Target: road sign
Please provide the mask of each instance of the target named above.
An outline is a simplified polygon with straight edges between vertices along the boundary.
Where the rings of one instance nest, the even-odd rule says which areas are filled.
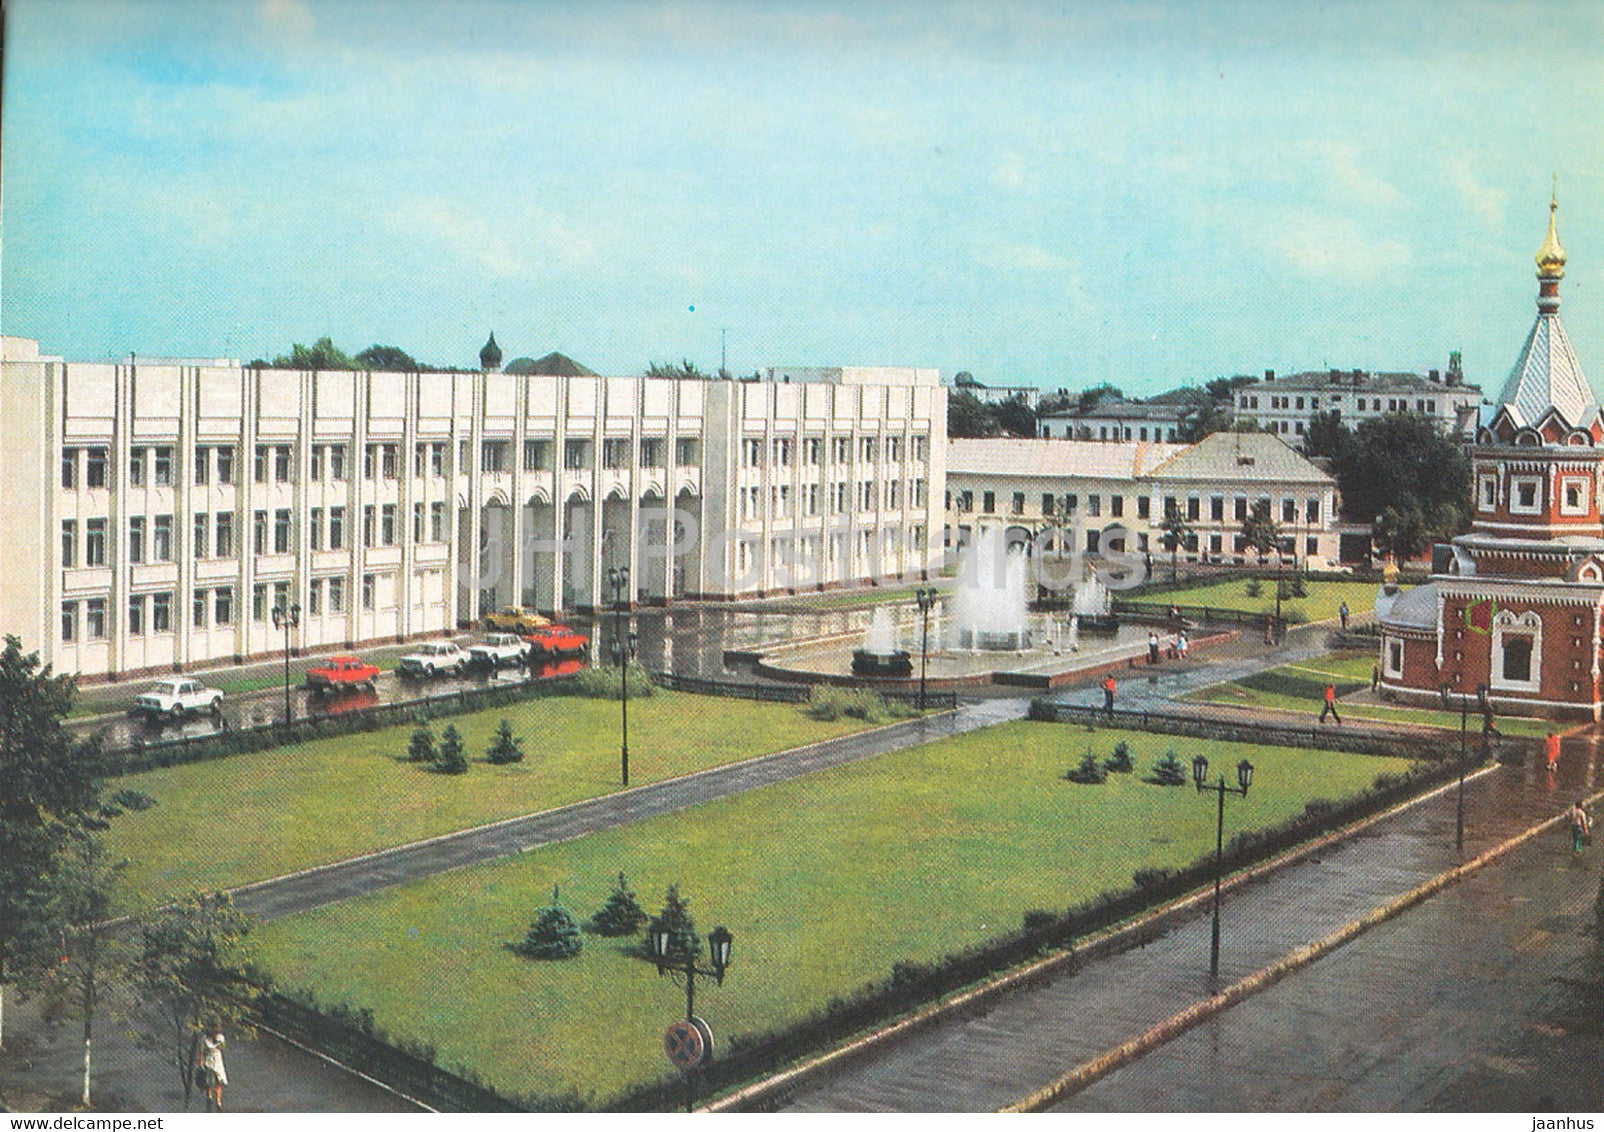
[[[669,1025],[664,1036],[665,1053],[672,1065],[683,1071],[696,1068],[704,1059],[707,1048],[702,1031],[690,1021],[680,1020]]]
[[[703,1040],[703,1061],[710,1060],[714,1054],[714,1043],[713,1034],[709,1025],[702,1017],[693,1015],[689,1020],[692,1026],[697,1029]]]

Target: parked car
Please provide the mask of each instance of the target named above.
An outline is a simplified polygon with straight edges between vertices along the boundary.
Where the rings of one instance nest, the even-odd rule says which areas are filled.
[[[375,690],[376,682],[380,674],[379,668],[353,655],[332,656],[323,662],[308,669],[305,678],[306,687],[318,693],[364,688],[370,691]]]
[[[161,716],[177,720],[190,713],[206,711],[216,714],[221,710],[223,692],[205,686],[196,680],[182,677],[159,682],[143,693],[136,696],[131,710],[136,714],[143,714],[152,718]]]
[[[469,655],[453,642],[432,642],[421,645],[417,650],[402,657],[397,666],[398,674],[409,677],[432,677],[441,673],[459,674],[467,665]]]
[[[522,607],[509,606],[484,616],[483,625],[486,630],[518,634],[523,634],[550,624],[550,620],[533,611]]]
[[[526,633],[523,638],[528,645],[532,663],[540,663],[546,659],[568,656],[581,656],[587,651],[590,643],[588,636],[567,625],[553,623]]]
[[[469,646],[468,655],[473,666],[495,670],[508,665],[522,665],[527,662],[529,647],[523,638],[513,633],[490,634],[484,641]]]

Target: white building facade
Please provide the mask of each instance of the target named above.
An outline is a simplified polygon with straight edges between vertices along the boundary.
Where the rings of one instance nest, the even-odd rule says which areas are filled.
[[[1334,370],[1278,375],[1268,370],[1263,381],[1240,387],[1233,393],[1236,419],[1256,421],[1261,428],[1299,445],[1314,413],[1335,412],[1350,429],[1365,419],[1400,413],[1430,417],[1445,435],[1473,438],[1483,397],[1481,386],[1464,384],[1458,353],[1453,354],[1447,372],[1432,370],[1425,374]]]
[[[78,363],[40,355],[31,340],[6,338],[0,406],[8,536],[0,542],[3,626],[61,671],[93,676],[173,670],[282,652],[286,639],[270,620],[273,607],[301,606],[291,649],[314,650],[451,632],[499,604],[522,604],[558,613],[611,603],[611,571],[628,569],[627,600],[650,603],[819,589],[925,571],[944,489],[945,395],[931,370],[865,370],[791,383],[517,375],[272,370],[221,364]]]

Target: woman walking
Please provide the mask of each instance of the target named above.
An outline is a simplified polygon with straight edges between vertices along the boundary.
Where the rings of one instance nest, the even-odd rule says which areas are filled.
[[[1590,830],[1590,818],[1579,799],[1567,813],[1572,839],[1572,850],[1573,856],[1580,856],[1582,849],[1589,839],[1588,834]]]
[[[214,1111],[222,1111],[222,1092],[228,1081],[223,1056],[226,1041],[220,1028],[214,1030],[203,1039],[200,1072],[202,1088],[208,1108]]]

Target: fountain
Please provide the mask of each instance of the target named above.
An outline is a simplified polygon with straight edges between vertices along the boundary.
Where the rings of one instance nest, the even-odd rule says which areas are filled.
[[[1093,573],[1074,587],[1071,603],[1073,622],[1077,627],[1076,634],[1082,629],[1089,633],[1106,636],[1112,635],[1117,631],[1118,623],[1110,611],[1111,603],[1108,589]]]
[[[977,534],[975,542],[963,551],[960,562],[959,584],[954,593],[954,607],[947,647],[962,650],[991,651],[1020,651],[1030,647],[1031,639],[1027,615],[1026,581],[1027,562],[1023,553],[1007,546],[1001,528],[983,528]]]
[[[853,652],[851,666],[852,675],[861,677],[908,678],[912,673],[912,663],[909,651],[897,647],[896,635],[888,610],[883,606],[875,609],[864,637],[863,646]]]

